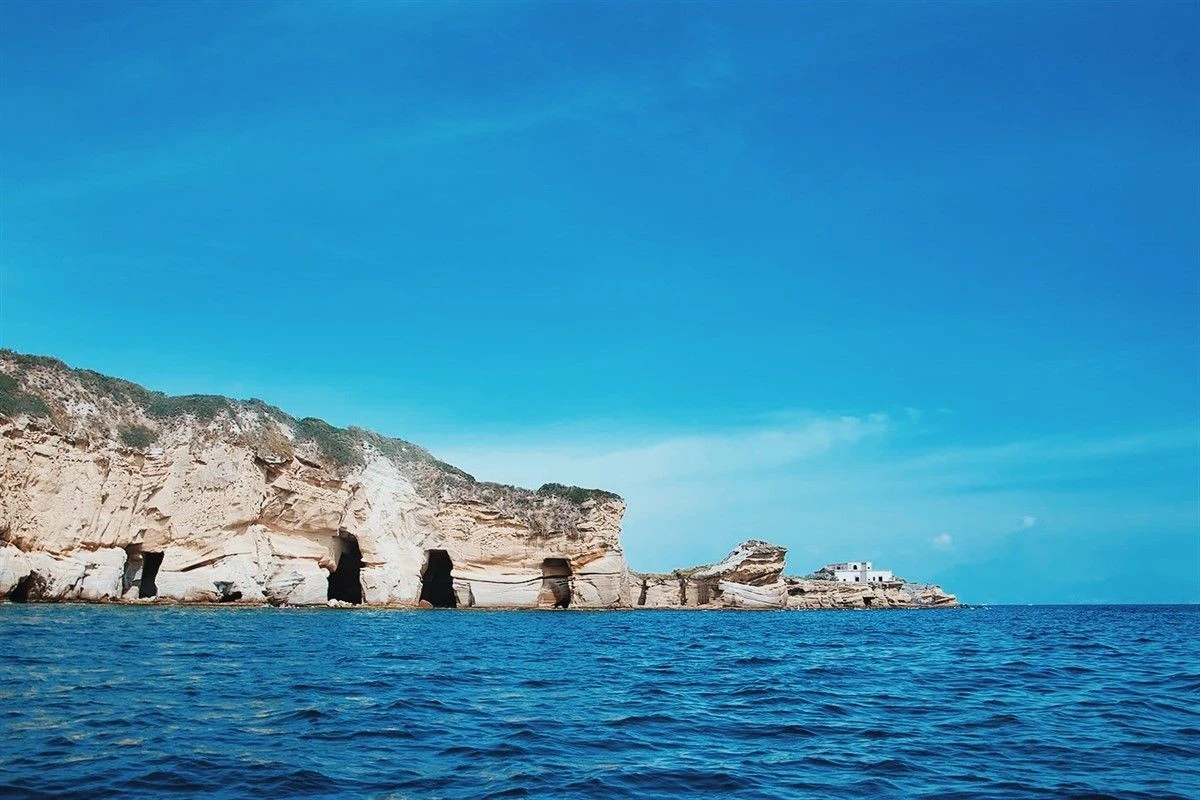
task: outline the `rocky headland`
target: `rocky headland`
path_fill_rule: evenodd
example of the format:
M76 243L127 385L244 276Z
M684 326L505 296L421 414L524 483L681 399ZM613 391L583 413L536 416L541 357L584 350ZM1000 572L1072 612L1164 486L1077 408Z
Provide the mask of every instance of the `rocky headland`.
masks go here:
M619 540L625 501L611 492L549 483L536 490L480 481L411 443L356 428L340 429L314 418L297 419L260 400L239 401L208 395L173 397L50 358L0 351L0 595L12 601L172 602L487 608L881 608L955 605L955 598L934 587L896 583L869 587L783 576L785 549L756 539L743 543L718 563L659 575L629 570Z

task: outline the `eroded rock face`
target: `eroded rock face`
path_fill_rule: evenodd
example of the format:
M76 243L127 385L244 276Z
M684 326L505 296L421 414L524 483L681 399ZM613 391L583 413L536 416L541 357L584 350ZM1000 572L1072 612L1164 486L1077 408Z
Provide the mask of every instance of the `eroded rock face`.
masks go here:
M297 420L264 403L207 396L170 397L50 359L0 351L0 596L13 601L182 602L513 608L876 608L956 605L955 598L934 586L864 586L782 577L786 549L757 539L744 542L719 563L660 575L629 573L619 541L624 502L612 493L549 484L536 491L478 481L409 443L357 429L338 430L316 419Z
M860 609L950 607L958 605L955 596L946 593L937 586L896 582L875 586L868 584L855 584L826 580L815 580L787 577L785 581L787 589L787 607L798 609Z
M339 602L413 606L420 602L427 566L445 556L455 605L487 607L563 606L578 607L628 606L626 566L619 539L624 502L612 493L546 486L539 492L478 482L413 445L359 431L340 431L313 420L298 421L266 405L213 398L164 398L123 382L67 368L59 362L0 353L0 590L0 594L19 600L242 602L305 605Z
M669 575L631 573L630 596L635 598L636 608L670 608L689 607L779 609L787 607L787 590L782 578L787 549L759 540L749 540L742 543L719 563L675 572Z
M636 608L652 608L843 609L924 608L957 606L956 598L935 585L907 583L900 581L880 585L843 583L832 580L817 580L783 576L786 549L760 540L750 540L742 543L718 564L681 570L668 574L649 574L630 572L629 594Z

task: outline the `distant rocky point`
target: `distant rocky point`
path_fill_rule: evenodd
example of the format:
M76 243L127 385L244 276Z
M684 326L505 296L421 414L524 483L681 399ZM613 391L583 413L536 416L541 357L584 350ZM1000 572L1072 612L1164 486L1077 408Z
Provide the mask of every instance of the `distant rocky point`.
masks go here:
M53 359L0 350L0 595L12 601L153 602L504 608L875 608L955 605L955 598L934 587L895 582L861 585L783 576L785 549L756 539L743 543L719 563L660 575L629 571L619 540L625 501L611 492L550 483L534 490L480 481L411 443L356 428L338 429L316 418L295 418L259 400L240 401L209 395L173 397Z
M629 573L634 586L635 603L638 607L657 608L703 607L712 608L838 609L951 607L957 605L956 598L935 586L911 584L902 580L855 583L838 580L833 574L821 571L807 578L784 576L786 549L760 540L749 540L741 544L720 563L661 574Z

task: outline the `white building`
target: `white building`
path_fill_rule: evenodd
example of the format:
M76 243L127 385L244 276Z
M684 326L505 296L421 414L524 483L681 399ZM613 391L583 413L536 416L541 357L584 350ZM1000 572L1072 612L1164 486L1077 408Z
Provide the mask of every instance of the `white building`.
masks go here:
M850 583L880 583L894 581L892 570L874 570L872 562L866 561L847 562L825 565L824 570L833 574L836 581Z

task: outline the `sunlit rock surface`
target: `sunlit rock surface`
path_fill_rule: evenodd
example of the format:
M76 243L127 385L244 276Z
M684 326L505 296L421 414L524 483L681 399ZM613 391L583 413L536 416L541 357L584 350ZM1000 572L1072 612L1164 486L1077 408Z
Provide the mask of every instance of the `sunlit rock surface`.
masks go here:
M949 607L957 605L956 597L946 593L937 586L896 581L880 585L844 583L831 580L815 580L790 577L785 578L787 590L787 607L797 609L843 609Z
M426 593L427 605L495 607L628 607L626 566L619 540L624 501L607 492L549 485L537 492L478 481L411 444L355 429L339 430L316 420L296 420L267 404L206 397L169 398L120 381L46 359L0 353L0 594L23 600L246 602L303 605L343 602L416 607Z
M669 574L629 573L629 594L637 608L849 609L923 608L957 606L957 599L936 586L895 581L884 584L855 584L782 575L786 549L760 540L751 540L742 543L718 564L677 570Z
M873 608L956 605L955 598L936 587L901 584L862 586L782 576L786 549L757 539L744 542L719 563L662 574L630 573L619 542L625 502L612 492L549 484L536 491L482 482L412 444L356 428L338 429L314 418L297 419L258 400L236 401L214 396L169 397L118 379L68 367L55 359L0 351L0 595L12 601L174 602L485 608Z
M759 540L749 540L741 544L717 564L674 571L670 575L630 573L630 596L635 598L636 608L667 608L690 607L778 609L787 607L787 589L782 578L787 549Z

